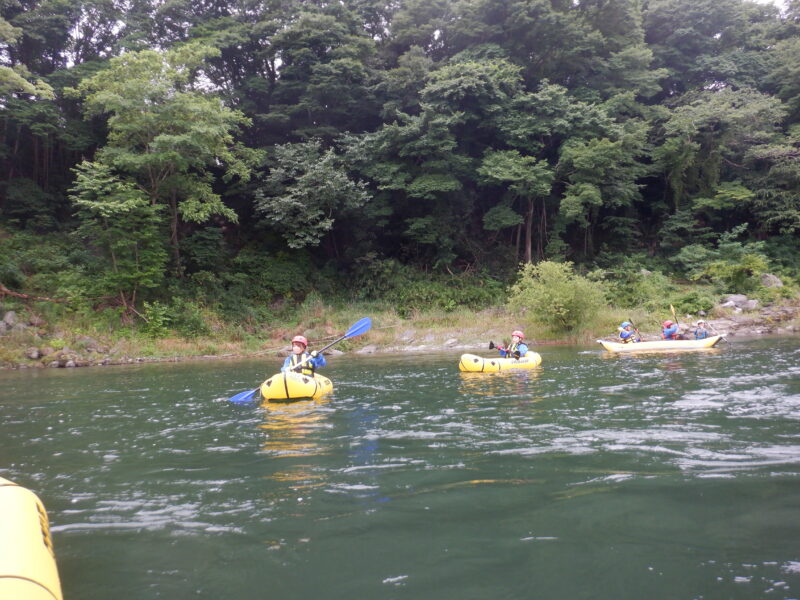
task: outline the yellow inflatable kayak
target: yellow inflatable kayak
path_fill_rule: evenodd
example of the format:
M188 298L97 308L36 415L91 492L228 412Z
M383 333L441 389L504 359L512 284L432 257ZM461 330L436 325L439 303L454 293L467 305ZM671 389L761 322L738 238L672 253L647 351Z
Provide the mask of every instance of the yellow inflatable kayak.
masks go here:
M621 343L603 340L597 340L603 347L606 351L617 353L642 352L658 352L682 350L695 350L712 348L718 343L722 336L717 335L698 340L662 340L632 343Z
M260 387L261 396L263 400L285 400L307 398L317 398L333 392L333 385L330 379L316 373L312 376L300 374L295 372L288 371L278 373L266 380Z
M62 593L53 550L47 515L43 505L37 496L29 490L0 477L0 600L62 600Z
M491 358L485 358L471 354L463 354L460 359L459 364L460 371L467 372L494 372L511 369L527 369L534 368L540 365L542 361L541 356L535 352L529 351L522 357L518 359L497 357Z

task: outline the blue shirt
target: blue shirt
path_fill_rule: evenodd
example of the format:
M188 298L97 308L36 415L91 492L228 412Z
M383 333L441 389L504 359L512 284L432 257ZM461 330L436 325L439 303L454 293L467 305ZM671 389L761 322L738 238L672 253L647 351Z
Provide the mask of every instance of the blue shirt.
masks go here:
M674 339L674 335L678 333L678 324L674 324L668 328L664 328L662 331L662 337L665 339Z
M694 332L695 339L703 339L707 338L709 334L708 330L701 328L698 327Z

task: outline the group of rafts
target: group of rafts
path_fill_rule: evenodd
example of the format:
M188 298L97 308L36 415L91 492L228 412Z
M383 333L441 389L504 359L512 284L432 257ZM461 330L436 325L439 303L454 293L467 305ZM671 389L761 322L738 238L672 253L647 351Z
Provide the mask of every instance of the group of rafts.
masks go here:
M266 401L282 401L309 398L316 399L332 392L333 384L330 379L317 373L300 373L290 369L285 369L266 380L257 389L234 396L231 400L238 403L260 399ZM461 354L458 367L460 371L489 373L514 369L532 369L542 364L542 356L534 351L528 351L521 355L514 356L511 347L507 350L498 347L505 356L491 357L483 357L472 354ZM645 341L634 343L621 343L603 340L597 340L607 352L618 353L651 352L694 350L713 348L723 336L715 335L704 339L694 340L673 340ZM353 325L343 337L323 348L324 350L341 340L359 335L368 330L371 325L370 320L366 318Z
M61 592L46 513L42 504L32 492L0 477L0 584L0 600L15 598L61 600ZM249 402L259 398L265 401L282 401L309 398L316 399L332 392L333 385L330 379L317 373L306 374L286 369L264 381L259 388L238 394L230 399L235 402ZM514 369L533 369L542 363L541 355L532 351L517 354L513 351L522 334L512 337L514 346L499 349L504 356L487 358L471 354L463 354L459 361L459 371L488 373ZM673 351L713 348L723 336L717 335L699 340L671 340L629 343L621 343L598 340L605 350L615 353ZM322 349L320 353L339 341L362 334L370 328L372 322L366 317L351 327L345 335Z

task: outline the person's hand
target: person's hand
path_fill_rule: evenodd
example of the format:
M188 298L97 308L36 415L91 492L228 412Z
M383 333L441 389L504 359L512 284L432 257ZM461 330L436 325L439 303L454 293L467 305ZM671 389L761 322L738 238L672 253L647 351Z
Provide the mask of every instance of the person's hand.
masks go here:
M318 351L315 350L311 352L310 355L313 358L317 358L319 354Z
M494 345L493 341L490 341L489 344L489 348L490 350L495 349L495 345Z
M514 358L518 360L520 359L521 355L522 354L518 351L515 351L513 354Z

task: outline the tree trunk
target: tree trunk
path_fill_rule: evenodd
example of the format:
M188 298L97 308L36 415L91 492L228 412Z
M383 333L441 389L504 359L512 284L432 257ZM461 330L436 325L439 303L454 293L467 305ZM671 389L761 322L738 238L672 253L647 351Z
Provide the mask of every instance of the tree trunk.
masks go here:
M534 207L535 207L533 199L528 199L528 205L525 220L525 246L524 259L525 263L532 263L532 235L533 223Z
M171 233L170 242L172 247L175 273L176 277L181 278L182 274L178 234L179 216L177 206L177 195L176 190L172 189L169 204L170 205L171 225Z

